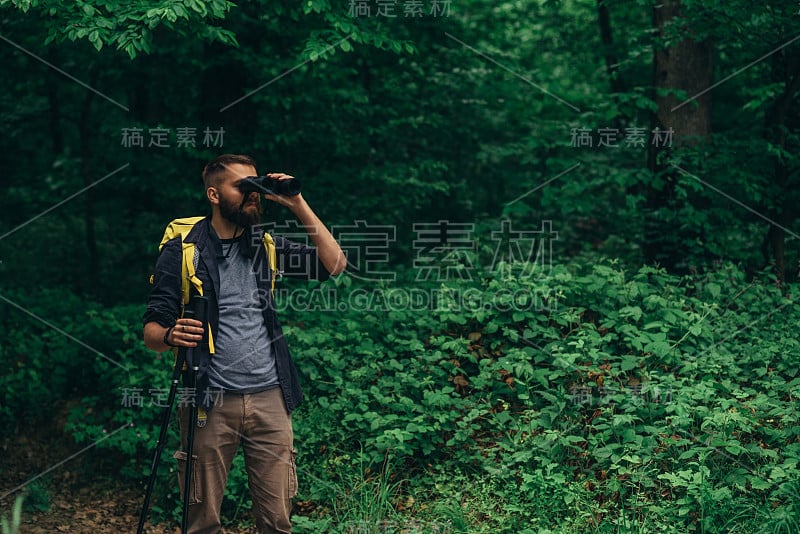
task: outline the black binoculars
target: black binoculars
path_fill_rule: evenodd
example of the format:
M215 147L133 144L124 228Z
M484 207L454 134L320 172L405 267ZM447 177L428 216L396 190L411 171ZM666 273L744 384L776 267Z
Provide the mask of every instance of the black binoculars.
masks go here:
M268 176L251 176L245 178L237 184L240 191L245 195L255 192L286 196L294 196L300 193L301 189L299 178L291 178L284 180L273 179Z

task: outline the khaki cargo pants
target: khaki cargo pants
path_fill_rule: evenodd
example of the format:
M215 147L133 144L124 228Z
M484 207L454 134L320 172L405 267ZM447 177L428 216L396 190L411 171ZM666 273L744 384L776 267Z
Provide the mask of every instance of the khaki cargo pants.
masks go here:
M205 427L196 427L193 454L194 461L189 501L188 532L195 534L210 534L221 532L220 510L231 465L240 443L243 449L256 526L261 534L291 532L290 514L291 502L297 491L297 481L291 417L287 412L280 388L276 388L254 394L238 394L226 392L209 413ZM182 447L174 456L178 461L179 482L183 499L186 456L187 427L190 414L190 407L179 407L179 419Z

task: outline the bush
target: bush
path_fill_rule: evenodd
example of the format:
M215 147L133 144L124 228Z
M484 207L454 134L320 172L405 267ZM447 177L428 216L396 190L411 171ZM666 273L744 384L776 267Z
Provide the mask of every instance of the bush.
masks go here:
M349 305L328 313L309 308L284 312L285 331L303 379L306 400L294 417L301 481L299 530L342 530L360 515L346 506L357 494L362 512L371 510L365 496L377 495L377 513L393 524L435 524L457 531L557 532L712 531L748 532L796 530L800 445L796 408L800 389L794 337L796 286L779 286L767 276L749 282L735 266L725 265L702 275L678 277L648 266L630 273L613 261L559 267L535 277L521 265L505 265L475 281L457 280L430 287L406 281L371 288L344 277L315 289ZM38 373L57 358L65 374L50 374L49 384L33 378L10 386L48 392L52 400L81 391L86 395L72 411L69 427L77 441L90 442L105 437L98 445L126 478L144 483L161 413L145 399L140 405L122 406L122 393L168 387L171 359L148 352L140 342L139 305L100 311L90 306L86 314L65 315L64 329L90 342L127 369L116 373L116 366L41 330L38 340L19 333L15 357L26 356L15 372ZM233 523L250 507L242 466L232 472L224 511ZM175 485L163 463L156 517L179 509ZM435 306L411 307L397 299L398 290L413 288L435 293ZM71 391L76 375L94 380ZM65 297L58 301L66 309L75 302ZM6 310L2 320L21 322Z
M706 530L723 523L730 529L773 524L786 514L797 521L786 487L797 473L798 428L794 407L800 381L793 359L797 341L785 335L794 320L795 287L779 289L771 280L746 282L742 273L730 265L698 277L678 277L647 267L630 274L611 261L584 268L557 267L545 277L522 276L509 267L487 276L480 285L462 281L446 284L441 294L471 295L472 302L444 299L435 310L374 309L357 319L352 313L302 316L288 331L306 379L307 402L295 419L303 463L316 475L307 496L325 500L327 480L338 480L330 468L344 453L362 448L375 465L388 455L405 465L404 472L427 480L431 466L445 467L479 479L502 480L504 508L552 529L585 515L584 527L680 523ZM531 295L533 302L512 302L515 296ZM541 489L567 485L567 493ZM388 294L375 302L391 302Z

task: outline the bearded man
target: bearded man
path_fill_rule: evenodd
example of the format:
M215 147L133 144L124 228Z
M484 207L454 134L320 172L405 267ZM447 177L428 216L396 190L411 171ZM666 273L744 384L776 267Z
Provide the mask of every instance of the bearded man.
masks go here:
M188 531L194 533L216 533L221 530L220 511L230 467L240 444L243 448L256 525L260 533L291 533L291 500L298 491L291 414L302 399L298 376L278 319L271 291L275 267L281 276L322 280L343 271L347 261L337 242L300 194L292 196L265 194L264 199L288 207L306 230L314 246L297 243L273 235L277 265L272 267L262 242L260 193L243 194L238 185L246 178L258 176L254 159L246 155L224 154L207 163L201 175L212 214L195 224L184 240L195 244L196 273L209 300L208 319L211 335L204 338L204 323L181 315L183 297L181 288L182 242L180 235L164 244L157 262L152 291L143 319L145 345L159 353L174 347L197 347L203 339L213 338L213 355L208 347L199 347L201 364L197 377L195 398L201 410L194 438L191 488L181 488L181 492L189 491ZM189 407L179 405L179 425L183 450L175 452L181 487L184 480ZM281 173L269 173L272 180L287 180L294 177Z

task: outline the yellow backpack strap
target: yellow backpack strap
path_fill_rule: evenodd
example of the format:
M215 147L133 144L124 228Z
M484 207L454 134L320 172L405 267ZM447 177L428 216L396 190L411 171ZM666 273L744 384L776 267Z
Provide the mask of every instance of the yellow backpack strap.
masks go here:
M178 236L185 237L198 222L205 218L201 216L199 217L179 218L170 222L165 231L158 249L160 250L166 242Z
M196 268L199 261L199 252L194 243L182 242L183 259L182 264L182 290L184 306L189 303L190 293L190 285L194 287L197 291L198 295L202 296L203 292L202 281L196 275Z
M199 260L199 251L194 243L188 243L184 241L182 244L183 257L182 262L182 275L181 286L183 297L183 303L184 307L189 303L190 297L190 286L194 287L198 295L203 296L203 287L202 282L196 275L196 270ZM210 324L206 324L206 329L208 333L208 342L210 355L215 353L213 337Z
M276 249L273 238L268 232L264 231L263 236L263 242L269 263L269 267L272 273L271 282L271 291L274 298L274 289L278 272L277 267Z
M196 277L195 272L199 259L198 252L194 243L187 243L185 239L190 232L197 223L205 218L203 217L192 217L188 218L182 218L173 220L167 227L158 249L161 250L165 243L176 237L180 237L182 242L182 252L183 258L182 262L181 285L184 306L188 303L190 296L190 286L194 286L199 295L203 295L202 282Z
M201 216L176 219L171 222L166 229L159 246L160 251L165 243L176 237L180 237L182 245L181 288L184 308L188 303L191 295L191 287L194 287L198 295L204 295L202 282L196 275L196 270L199 260L199 252L194 243L185 241L186 237L197 223L205 218ZM207 326L208 333L210 354L214 354L214 346L210 326Z

